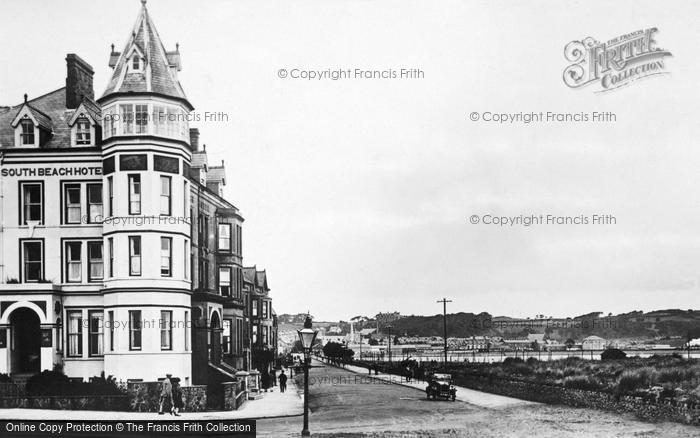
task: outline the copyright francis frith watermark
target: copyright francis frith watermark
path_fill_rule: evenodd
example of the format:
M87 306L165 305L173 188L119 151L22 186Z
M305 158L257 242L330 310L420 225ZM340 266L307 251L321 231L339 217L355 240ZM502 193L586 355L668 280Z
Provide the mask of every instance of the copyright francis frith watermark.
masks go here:
M600 42L591 37L572 41L565 46L564 53L567 61L572 63L565 68L563 75L563 81L569 88L580 88L585 86L596 85L596 92L605 92L627 86L640 79L668 73L665 58L672 56L671 52L659 47L655 39L658 28L649 28L621 35L604 42Z

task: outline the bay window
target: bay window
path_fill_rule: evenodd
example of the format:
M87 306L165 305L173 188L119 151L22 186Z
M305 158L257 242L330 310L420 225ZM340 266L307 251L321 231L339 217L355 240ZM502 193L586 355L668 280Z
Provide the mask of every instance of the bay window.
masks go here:
M129 194L128 192L129 212L130 215L136 215L141 214L141 179L139 174L132 174L128 176Z
M223 296L231 296L231 267L219 267L219 294Z
M168 216L171 215L171 177L165 176L160 176L160 214Z
M141 276L141 236L129 236L129 276Z
M172 311L161 311L160 329L161 337L161 350L172 350Z
M141 315L141 311L137 310L132 310L134 311L129 311L129 350L141 350L142 342L142 332Z
M134 133L134 109L132 104L119 104L120 113L121 133L125 135L130 135Z
M135 123L136 121L135 130L135 134L144 134L148 133L148 105L143 104L135 105Z
M172 238L166 237L161 237L161 277L172 277Z
M231 224L218 224L218 249L221 251L231 251Z

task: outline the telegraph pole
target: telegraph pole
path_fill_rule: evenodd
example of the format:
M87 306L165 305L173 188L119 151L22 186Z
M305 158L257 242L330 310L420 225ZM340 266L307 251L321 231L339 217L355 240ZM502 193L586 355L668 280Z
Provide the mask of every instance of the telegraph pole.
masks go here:
M391 331L392 327L393 326L389 325L385 327L388 329L388 358L390 366L391 366L392 360L391 341Z
M444 363L445 371L447 368L447 353L448 349L447 342L447 332L446 309L446 304L453 302L444 298L442 300L438 300L437 303L443 303L443 313L444 345Z

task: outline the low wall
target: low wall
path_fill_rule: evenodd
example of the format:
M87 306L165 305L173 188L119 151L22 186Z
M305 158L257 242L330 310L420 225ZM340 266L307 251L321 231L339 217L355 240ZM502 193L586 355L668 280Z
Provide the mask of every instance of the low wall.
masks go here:
M127 391L130 404L130 410L138 412L157 412L159 409L161 386L161 382L129 382L127 386ZM206 397L206 385L194 385L192 386L181 387L183 398L183 412L198 412L205 411L207 406Z
M19 396L0 397L0 408L23 408L46 409L69 410L87 410L110 411L129 411L129 403L128 396L124 395L102 395L100 396Z
M668 399L662 399L658 401L645 400L641 397L625 396L620 397L608 393L567 388L540 383L468 375L466 376L455 376L455 384L472 389L532 401L553 404L562 404L570 406L612 411L631 413L642 419L649 421L672 421L694 425L700 425L700 406L693 406Z
M247 396L247 392L243 388L243 382L222 382L224 394L224 410L230 411L239 409L241 405L245 402Z

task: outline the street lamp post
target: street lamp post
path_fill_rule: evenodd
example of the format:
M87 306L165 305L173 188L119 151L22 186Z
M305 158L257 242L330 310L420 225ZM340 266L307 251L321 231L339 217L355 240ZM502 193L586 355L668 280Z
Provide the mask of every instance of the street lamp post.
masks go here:
M309 387L309 368L311 359L310 356L311 350L318 331L314 331L312 328L311 318L307 316L302 330L298 330L298 334L304 354L305 361L304 368L304 411L302 436L310 436L310 432L308 426L308 409Z

